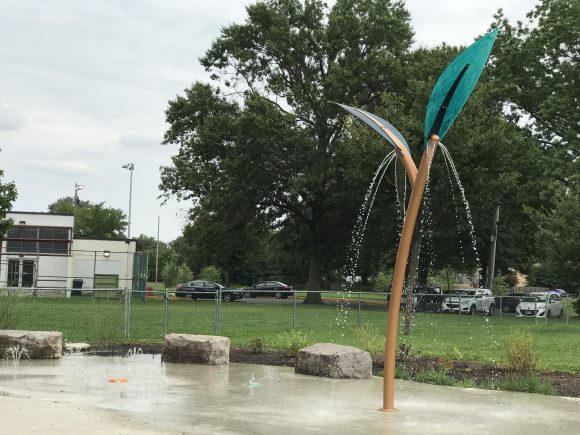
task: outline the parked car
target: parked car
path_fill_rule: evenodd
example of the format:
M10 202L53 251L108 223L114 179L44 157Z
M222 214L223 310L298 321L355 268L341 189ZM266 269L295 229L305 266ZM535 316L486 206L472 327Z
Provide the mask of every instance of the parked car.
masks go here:
M489 289L457 289L451 294L447 295L442 305L442 311L455 312L460 311L461 313L465 313L473 315L477 313L483 313L490 316L493 316L495 311L495 299L492 293Z
M419 312L440 312L442 309L442 304L445 298L441 291L441 287L414 287L413 304L413 310ZM401 310L405 309L407 301L407 293L405 288L403 292L401 304Z
M274 296L278 299L287 299L291 295L293 291L293 287L277 281L262 281L250 286L243 289L245 298L254 298L258 296Z
M442 311L443 302L447 298L443 295L440 287L428 287L424 288L416 288L415 292L417 299L415 311L420 312L438 312Z
M521 302L521 300L527 293L513 293L508 295L502 296L495 296L495 306L501 309L504 313L515 313L517 305Z
M215 299L217 294L221 294L221 299L224 301L234 301L242 298L242 294L239 290L225 288L225 287L215 282L199 280L195 280L190 282L182 284L177 284L175 294L178 297L187 297L195 300L198 299Z
M541 292L539 293L531 293L524 297L516 308L516 317L523 317L549 317L562 317L564 313L564 309L562 299L558 293L552 292Z
M565 290L561 289L553 289L555 290L551 290L551 292L556 293L563 299L567 298L568 296Z

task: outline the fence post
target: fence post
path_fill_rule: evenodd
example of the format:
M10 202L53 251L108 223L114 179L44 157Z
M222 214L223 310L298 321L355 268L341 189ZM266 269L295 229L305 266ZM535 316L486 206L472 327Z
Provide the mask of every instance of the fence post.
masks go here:
M218 290L215 294L215 325L214 330L216 335L219 335L221 331L220 318L221 313L220 300L221 300L220 296L220 291L218 288Z
M358 292L358 304L357 321L357 326L360 327L360 323L361 305L361 292Z
M125 290L125 339L129 338L130 332L130 326L131 304L131 291L130 289L126 287Z
M164 335L167 335L168 333L168 293L166 289L165 288L164 297Z
M550 294L548 294L546 299L545 306L545 312L544 317L545 315L545 320L546 326L548 323L548 315L550 312Z
M292 320L292 331L295 332L296 322L296 292L297 291L293 290L293 301Z
M537 295L535 295L534 298L534 313L535 323L537 326L538 321L537 310Z

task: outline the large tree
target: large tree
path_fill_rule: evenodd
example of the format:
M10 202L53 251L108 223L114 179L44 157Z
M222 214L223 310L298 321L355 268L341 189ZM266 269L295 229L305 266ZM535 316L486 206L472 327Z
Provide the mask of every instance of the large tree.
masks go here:
M120 209L105 206L105 203L92 203L89 201L80 200L77 198L75 203L72 197L64 197L57 200L48 206L49 213L75 215L75 220L74 233L76 237L81 237L101 239L110 239L121 240L125 238L125 231L127 224L125 213Z
M4 236L9 228L12 224L11 220L6 218L6 213L12 209L12 203L16 200L17 196L17 191L14 182L2 183L2 180L4 172L0 169L0 239Z
M528 14L529 21L512 26L500 10L493 25L500 29L500 37L495 51L497 57L496 74L499 79L497 92L511 110L511 116L522 123L526 123L545 148L552 150L560 157L567 161L574 161L580 157L580 140L578 131L580 123L580 2L567 0L541 0L533 11Z
M338 0L330 9L319 0L268 0L248 6L246 22L225 27L201 61L207 70L244 98L242 110L231 101L220 99L218 106L234 118L241 114L241 120L224 123L222 114L203 108L200 99L191 99L196 87L170 103L166 116L170 126L164 142L180 144L180 153L173 159L174 167L163 169L162 188L166 191L203 199L203 195L210 196L215 189L209 188L202 192L192 190L190 185L200 181L212 186L219 185L235 171L241 171L240 160L246 163L243 182L251 194L249 200L273 226L305 229L308 261L308 290L319 290L321 274L325 260L323 245L329 241L329 216L335 212L335 198L342 191L337 154L343 135L343 117L337 118L338 110L330 101L367 106L374 104L385 91L396 91L404 81L400 57L410 49L412 34L409 13L400 2L385 0ZM201 138L212 126L215 130L211 141L204 143ZM320 295L311 292L305 302L320 302ZM207 150L217 140L220 144L220 152ZM237 164L229 165L231 153L235 154ZM244 147L244 154L231 150L236 147Z
M580 184L575 184L572 188L559 194L556 206L553 211L543 217L541 235L548 247L546 260L542 265L547 273L553 277L551 285L565 288L569 291L578 292L580 287Z
M162 241L157 242L156 238L140 234L137 239L137 244L136 248L138 252L143 252L148 254L148 281L155 281L156 277L158 281L164 281L164 272L167 264L175 260L175 254L171 245Z
M567 268L555 266L559 264L577 267L576 249L575 226L570 222L569 228L565 229L569 215L566 210L576 210L577 190L580 156L580 2L567 0L541 0L528 15L528 21L512 26L500 10L492 26L499 28L500 34L495 50L496 60L493 64L493 74L495 78L495 94L509 111L509 118L520 125L524 125L540 145L545 159L544 170L537 170L535 182L539 185L538 202L529 205L528 214L541 223L541 232L534 228L536 239L542 243L535 252L535 261L549 269L554 281L575 282Z

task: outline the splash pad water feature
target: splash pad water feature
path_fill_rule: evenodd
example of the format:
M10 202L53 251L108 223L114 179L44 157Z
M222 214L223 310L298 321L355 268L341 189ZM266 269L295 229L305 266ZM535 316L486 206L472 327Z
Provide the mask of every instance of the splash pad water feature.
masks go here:
M391 289L384 356L384 382L382 411L389 412L397 411L394 401L394 388L396 345L401 301L406 268L415 225L432 162L440 141L444 136L465 104L476 84L489 56L497 35L497 31L493 31L478 40L459 54L453 62L447 67L439 78L432 92L426 111L424 130L424 152L418 169L411 156L409 146L400 132L385 120L369 112L341 104L337 104L365 123L382 136L394 149L407 174L412 189L409 201L399 244Z
M381 380L377 378L355 382L298 375L290 368L234 364L226 366L182 365L163 365L158 357L133 350L125 357L106 358L76 354L67 355L59 361L30 361L12 368L8 376L4 366L0 367L0 395L7 415L15 407L30 413L27 420L2 422L6 433L23 433L23 422L30 428L41 407L50 410L62 424L53 432L44 428L43 433L117 433L122 431L95 425L89 429L83 423L98 423L89 418L81 422L69 409L82 409L95 415L104 408L112 419L129 421L129 425L122 428L123 433L270 433L308 432L339 433L464 433L467 426L472 433L489 433L492 425L514 433L543 433L548 425L561 433L572 433L579 424L579 401L501 392L431 386L402 381L394 385L394 357L401 294L410 242L432 160L443 136L468 96L481 70L476 62L469 64L464 59L450 69L451 80L440 80L442 88L432 96L436 110L429 110L426 119L426 146L419 168L415 166L404 138L388 123L375 115L346 106L342 106L371 126L393 145L397 156L405 168L412 190L399 249L391 299L385 355L386 368L383 389L383 411L394 411L394 395L396 386L400 409L407 410L395 418L387 413L376 419L374 398L381 388ZM63 403L68 413L68 423L52 407L52 403ZM494 35L480 40L489 45L484 61L489 53ZM526 418L522 419L521 402L526 402ZM26 408L19 399L31 405ZM462 102L458 95L466 96Z
M376 378L355 381L324 378L295 374L293 368L242 364L217 365L167 364L163 373L159 355L145 354L137 360L124 356L106 357L83 354L69 355L57 360L24 360L14 372L11 362L0 363L0 405L4 411L0 433L86 434L107 433L140 434L278 434L301 433L364 434L464 434L467 427L472 434L488 434L495 427L506 433L574 433L580 422L580 400L508 392L435 386L407 381L398 381L396 389L400 414L376 413L376 397L382 389L382 379ZM127 376L128 383L108 383L108 376Z

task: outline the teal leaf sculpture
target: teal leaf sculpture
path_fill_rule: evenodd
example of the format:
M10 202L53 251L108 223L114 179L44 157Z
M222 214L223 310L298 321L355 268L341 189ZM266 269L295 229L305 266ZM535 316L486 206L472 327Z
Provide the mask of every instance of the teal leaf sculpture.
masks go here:
M461 52L443 72L436 83L429 100L425 117L424 134L424 143L426 147L430 137L435 134L442 139L460 112L474 88L488 59L497 35L497 29L479 39Z

